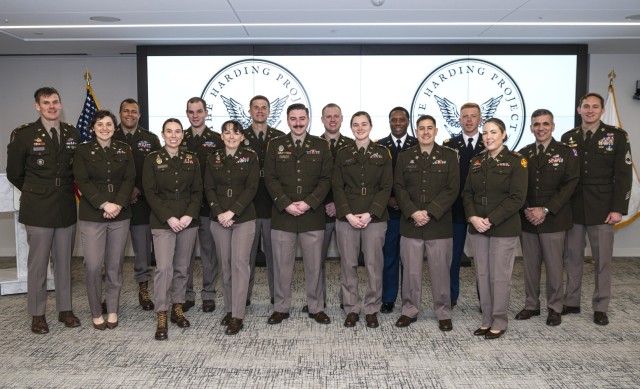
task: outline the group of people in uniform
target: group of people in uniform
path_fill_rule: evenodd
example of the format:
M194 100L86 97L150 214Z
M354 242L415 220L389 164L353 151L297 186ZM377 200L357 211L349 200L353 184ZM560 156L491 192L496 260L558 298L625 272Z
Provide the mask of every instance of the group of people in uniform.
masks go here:
M35 91L35 107L41 118L12 131L7 156L7 177L21 192L19 221L26 226L28 241L28 308L34 334L50 332L45 316L46 278L49 256L54 263L58 320L69 328L81 325L72 311L70 269L77 218L83 247L87 294L94 329L116 329L125 247L129 231L135 256L134 269L141 309L157 312L156 340L168 339L168 320L183 328L191 326L184 313L196 305L193 282L196 236L202 263L202 312L214 312L217 280L221 274L225 314L221 322L229 336L242 330L246 309L251 303L257 256L265 257L272 311L267 323L277 325L289 318L292 302L291 288L297 243L302 251L307 305L301 310L318 323L327 325L325 261L334 230L341 263L340 306L345 312L344 327L355 327L364 313L367 328L379 327L378 313L392 313L400 289L402 304L396 327L409 327L421 311L424 258L429 266L433 307L440 331L453 330L452 309L458 302L460 261L468 232L471 242L482 319L474 335L495 340L507 330L511 279L517 240L521 241L524 265L525 307L514 318L522 321L540 314L541 264L546 264L547 325L560 325L562 315L579 313L585 238L588 234L595 263L595 288L592 304L595 324L608 325L614 226L627 211L631 185L631 156L627 133L600 121L605 105L601 96L591 92L580 99L578 110L583 123L555 141L553 113L543 108L533 111L530 128L537 141L516 152L506 148L506 126L499 118L484 118L477 103L465 103L459 113L462 133L438 145L436 118L425 114L415 121L415 138L407 134L411 116L405 108L395 107L389 113L390 136L375 142L370 138L373 122L367 111L354 112L349 122L354 138L341 135L343 117L339 105L328 103L322 110L323 135L309 135L309 109L300 103L287 107L288 134L269 127L270 101L260 94L250 100L251 126L244 128L235 120L224 121L218 133L204 125L208 114L206 102L197 96L187 101L186 114L191 126L185 130L179 119L167 119L162 126L163 147L156 135L139 126L140 108L134 99L125 99L119 107L120 125L112 112L99 110L90 123L95 139L80 144L78 130L60 120L62 101L56 89L46 86ZM367 281L363 298L358 294L358 263L364 264ZM151 257L156 259L152 297L150 293ZM80 199L77 213L74 182ZM567 273L567 286L563 287L563 268Z

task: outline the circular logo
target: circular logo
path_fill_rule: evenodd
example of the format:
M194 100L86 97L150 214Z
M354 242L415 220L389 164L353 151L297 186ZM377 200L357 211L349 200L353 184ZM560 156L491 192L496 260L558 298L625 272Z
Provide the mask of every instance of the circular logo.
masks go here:
M39 166L43 166L44 164L44 160L42 159L37 159L36 164Z
M250 99L257 95L262 95L268 98L270 103L270 113L267 122L270 127L277 128L282 124L286 126L286 108L290 105L296 103L303 103L309 110L309 118L312 118L309 98L303 86L297 78L285 68L271 61L256 59L247 59L230 64L217 72L210 80L204 89L201 96L207 103L209 116L206 120L207 126L213 127L214 121L218 123L231 119L236 120L242 124L243 128L247 128L252 124L252 119L248 112Z
M467 102L475 102L480 106L482 119L480 127L489 119L495 117L504 121L507 132L507 140L505 144L512 150L516 150L522 137L526 119L526 112L523 98L521 92L516 83L509 74L495 64L480 59L461 59L444 64L429 74L421 84L414 97L411 110L413 132L413 122L422 115L429 114L436 119L439 130L436 140L440 145L444 140L460 134L462 130L460 122L460 106Z

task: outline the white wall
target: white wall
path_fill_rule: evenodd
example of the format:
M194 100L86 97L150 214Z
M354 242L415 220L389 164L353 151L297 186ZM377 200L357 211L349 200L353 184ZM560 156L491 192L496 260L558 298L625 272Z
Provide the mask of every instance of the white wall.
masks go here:
M117 111L120 101L125 98L137 96L136 81L136 62L133 56L116 57L12 57L0 58L0 84L4 89L0 95L0 148L5 150L12 129L26 122L32 121L38 117L33 105L33 92L41 86L48 85L56 87L62 95L64 107L64 120L75 125L85 97L84 71L87 67L94 77L91 84L102 108ZM595 54L590 56L589 83L589 90L606 95L608 83L608 73L613 67L617 75L615 83L618 106L623 126L629 133L636 162L640 165L640 101L630 99L635 91L635 81L640 79L640 54L613 55ZM614 254L618 256L640 256L640 220L635 223L617 232ZM3 213L0 217L0 256L15 256L15 248L12 216ZM6 168L6 158L0 158L0 171L4 172ZM76 239L76 254L81 255L80 240ZM557 138L568 129L557 128ZM554 85L545 85L552 94ZM131 253L130 246L127 251Z

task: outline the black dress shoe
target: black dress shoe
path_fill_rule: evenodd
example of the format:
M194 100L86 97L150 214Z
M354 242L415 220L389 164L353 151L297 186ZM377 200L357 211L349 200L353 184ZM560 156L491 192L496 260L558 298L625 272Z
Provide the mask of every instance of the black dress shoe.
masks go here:
M485 339L490 339L488 340L500 338L505 332L505 330L500 330L499 332L495 333L490 331L488 332L484 335Z
M489 326L488 328L479 328L473 332L473 335L476 336L483 336L487 334L490 330Z
M274 302L274 298L272 296L270 299L270 302L273 306Z
M107 322L105 321L99 324L96 324L96 323L92 321L93 327L98 330L103 331L107 328Z
M369 314L365 315L366 326L369 328L375 328L379 327L379 323L377 318L377 314L375 313L371 314Z
M62 311L61 313L60 311L58 318L59 322L60 322L64 323L65 327L71 328L80 326L80 320L76 317L72 311Z
M548 312L548 316L546 322L547 326L556 326L561 324L561 314L557 312L556 313L553 309L549 309Z
M302 308L302 312L304 313L308 313L309 312L308 307L308 305L304 305Z
M251 301L250 299L246 299L245 306L249 306L251 305Z
M189 311L189 309L195 306L195 301L190 300L186 300L182 305L182 311L185 312Z
M315 314L309 313L309 317L314 319L317 323L324 324L330 324L331 321L324 311L321 311Z
M539 316L540 314L540 309L534 310L523 309L515 316L515 320L527 320L534 316Z
M106 301L103 301L101 304L101 306L102 314L106 314L108 313L107 308Z
M345 327L354 327L359 320L359 316L357 313L351 312L353 313L349 313L346 318L344 324Z
M563 305L563 308L561 313L562 315L571 314L578 314L581 312L581 308L578 306L571 306Z
M280 324L284 319L288 319L291 315L287 312L285 313L274 311L272 315L268 318L268 324Z
M216 306L215 305L215 300L203 300L202 309L203 312L209 313L214 311Z
M457 304L457 300L452 300L451 303L451 308L455 307Z
M413 318L410 317L405 315L401 315L399 319L395 322L396 327L402 328L410 326L410 324L415 322L417 321L417 317L413 317Z
M442 331L450 331L453 329L452 320L450 319L446 319L442 320L439 320L439 329Z
M232 317L232 313L228 311L221 321L220 324L221 325L227 326L229 323Z
M344 311L344 305L342 302L340 305L340 309L343 309Z
M31 329L33 333L40 334L45 334L49 333L49 328L44 315L40 316L33 316Z
M225 330L225 334L228 335L234 335L238 333L243 327L243 320L241 319L236 318L232 318L229 323L227 329Z
M605 312L595 311L594 314L594 323L598 325L608 325L609 321L606 313Z
M394 304L392 303L382 303L380 310L381 313L389 313L393 312L394 306Z

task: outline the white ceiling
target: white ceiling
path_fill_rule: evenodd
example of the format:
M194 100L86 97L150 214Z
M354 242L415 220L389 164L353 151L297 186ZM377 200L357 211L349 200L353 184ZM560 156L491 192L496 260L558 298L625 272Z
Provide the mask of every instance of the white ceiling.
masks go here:
M418 0L385 0L383 5L375 7L370 0L160 0L151 1L117 0L97 1L75 0L44 1L40 0L3 0L0 6L0 55L72 54L115 55L135 53L137 45L228 44L348 43L353 44L448 44L580 43L589 44L589 53L640 53L640 21L625 21L626 16L640 14L640 0L462 0L450 1ZM105 23L90 21L91 16L107 16L120 18L121 22Z

